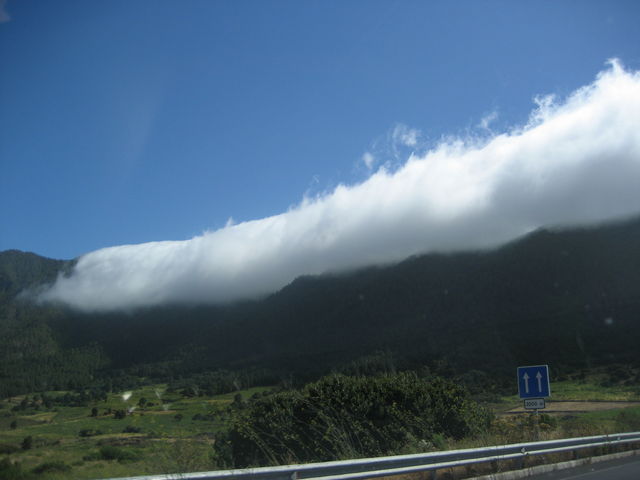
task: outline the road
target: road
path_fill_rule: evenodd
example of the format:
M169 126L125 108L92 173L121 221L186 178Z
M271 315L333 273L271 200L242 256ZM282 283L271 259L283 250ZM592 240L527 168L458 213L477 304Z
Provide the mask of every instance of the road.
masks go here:
M601 479L608 480L636 480L640 479L640 458L636 457L628 457L622 459L602 462L570 469L539 475L527 477L527 480L597 480Z

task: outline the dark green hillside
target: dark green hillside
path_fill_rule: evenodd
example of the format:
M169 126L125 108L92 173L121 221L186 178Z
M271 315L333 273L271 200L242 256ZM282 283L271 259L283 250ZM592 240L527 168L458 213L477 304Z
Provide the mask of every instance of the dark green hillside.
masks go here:
M29 252L24 252L17 250L9 250L0 252L0 305L4 304L7 300L13 297L26 288L32 287L54 281L57 275L69 262L45 258Z
M378 351L389 352L398 368L414 368L425 365L463 374L470 370L483 370L510 380L516 365L542 362L552 364L556 374L585 367L617 363L638 364L639 356L637 346L640 336L640 219L589 229L541 230L493 251L452 254L433 254L414 257L394 266L370 268L348 274L302 277L264 300L214 307L168 307L144 309L133 314L116 313L87 315L69 311L25 305L14 300L18 287L52 279L63 264L41 259L48 268L31 266L40 257L5 251L0 259L12 258L0 266L10 296L4 296L0 326L5 329L0 345L1 375L4 394L18 391L45 375L73 385L129 374L165 380L216 369L271 372L271 377L311 380ZM24 378L23 370L43 372ZM55 365L56 376L42 365Z
M243 345L262 361L281 360L281 364L322 365L332 360L340 361L378 349L390 349L402 357L424 360L443 357L460 369L479 368L504 368L510 372L516 364L543 362L574 368L596 363L629 362L638 360L636 345L640 334L640 221L600 228L566 231L541 231L492 252L424 256L413 258L393 267L368 269L354 274L300 279L260 304L255 312L245 307L244 325L225 323L214 329L210 338L233 338L229 345ZM223 353L226 358L239 358L229 349Z
M21 292L54 281L59 272L69 268L71 262L44 258L32 253L10 250L0 252L0 397L23 392L59 388L72 388L86 383L92 372L108 362L102 353L102 348L93 342L88 342L75 348L65 348L56 329L52 326L55 319L65 315L57 308L36 306L20 296Z

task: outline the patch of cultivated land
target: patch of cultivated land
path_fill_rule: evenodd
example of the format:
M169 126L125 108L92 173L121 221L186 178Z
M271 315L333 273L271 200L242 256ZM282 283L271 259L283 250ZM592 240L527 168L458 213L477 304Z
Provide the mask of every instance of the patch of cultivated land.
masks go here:
M545 409L539 411L544 413L551 414L570 413L589 412L605 410L609 410L640 406L640 401L557 401L547 400ZM513 414L526 412L523 406L520 406L506 411L498 412L500 414Z
M214 469L215 465L211 457L211 446L216 433L227 426L235 402L244 402L269 390L263 387L210 397L191 397L165 391L166 385L153 385L126 392L108 394L106 400L90 401L83 406L63 405L60 399L68 392L45 392L45 396L56 401L48 406L43 403L41 393L0 400L0 463L5 459L19 463L30 479L79 479L102 478L159 473L194 471ZM39 473L32 473L44 467L50 470Z
M607 410L621 409L640 406L640 384L627 377L625 381L613 382L610 375L603 371L597 371L579 380L567 380L551 382L551 397L546 400L546 408L541 413L553 414L591 412ZM526 412L521 399L514 395L507 397L503 397L502 401L491 405L496 415L508 415Z

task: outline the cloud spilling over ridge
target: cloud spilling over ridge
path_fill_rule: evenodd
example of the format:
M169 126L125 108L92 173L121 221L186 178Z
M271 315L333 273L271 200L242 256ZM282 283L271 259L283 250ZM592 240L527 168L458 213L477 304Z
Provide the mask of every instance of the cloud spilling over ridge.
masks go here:
M331 192L314 198L305 198L299 205L280 215L226 226L186 241L166 241L106 248L82 256L70 276L60 278L39 297L45 301L60 301L83 310L126 309L168 303L214 303L254 297L275 291L299 276L399 261L415 253L487 247L500 244L541 226L583 224L640 213L640 73L626 71L615 61L591 83L559 102L551 97L540 98L526 125L485 139L451 139L420 155L414 154L396 171L380 169L363 182L353 186L340 185ZM412 133L406 140L413 142L416 136Z

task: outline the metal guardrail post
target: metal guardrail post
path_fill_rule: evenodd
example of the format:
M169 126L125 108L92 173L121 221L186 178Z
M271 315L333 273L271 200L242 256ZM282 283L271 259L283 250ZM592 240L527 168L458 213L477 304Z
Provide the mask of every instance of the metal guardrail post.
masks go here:
M526 459L527 453L525 448L523 447L521 450L522 456L518 458L516 462L518 467L518 469L524 469L526 465Z

